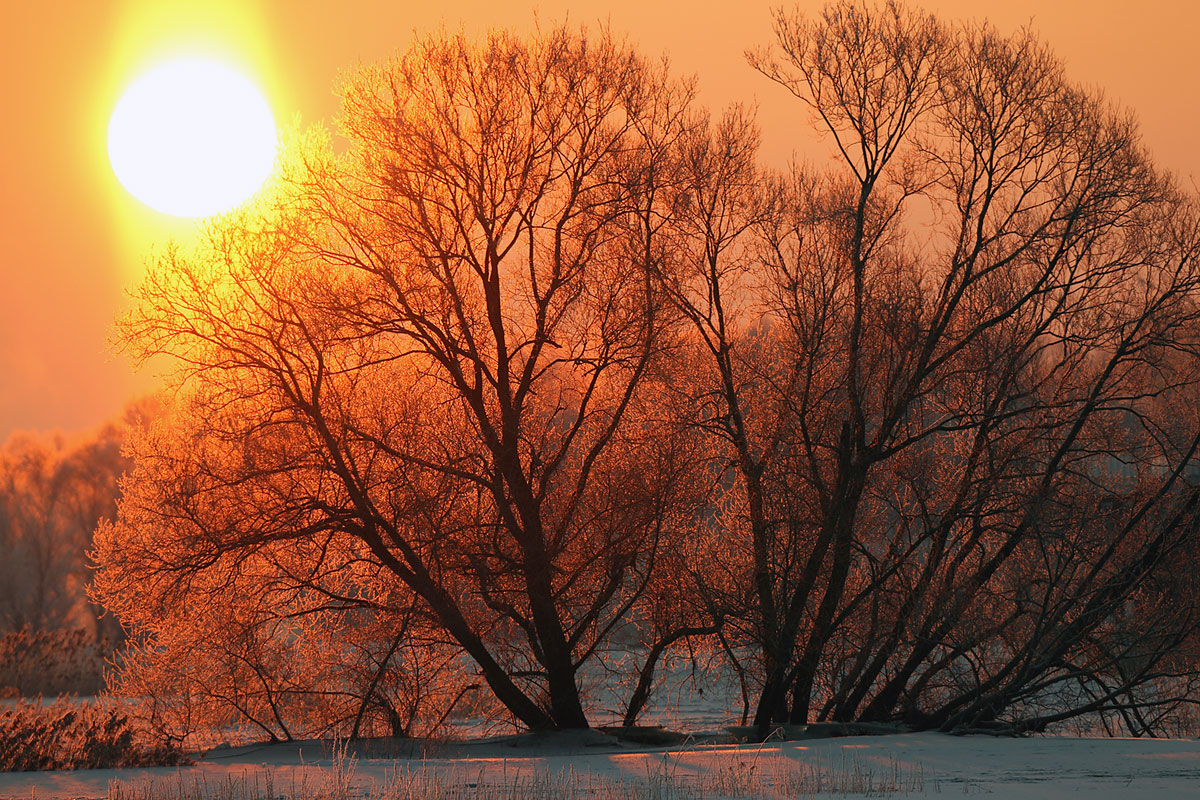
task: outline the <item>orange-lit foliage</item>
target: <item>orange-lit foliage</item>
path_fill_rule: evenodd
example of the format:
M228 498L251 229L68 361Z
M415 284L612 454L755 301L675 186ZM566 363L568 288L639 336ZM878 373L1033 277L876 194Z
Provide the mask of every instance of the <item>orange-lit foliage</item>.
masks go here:
M102 691L105 684L104 673L115 648L115 643L104 637L97 639L94 631L78 628L35 629L22 628L0 634L0 698L47 696L70 694L96 695Z
M120 709L108 704L84 704L68 699L60 699L52 703L20 701L0 711L0 771L28 771L86 769L108 769L122 767L178 766L192 763L182 751L170 745L147 742L143 731L134 726Z
M119 696L144 698L129 710L163 740L201 744L219 739L291 739L353 734L403 736L432 733L473 685L458 652L414 604L411 595L386 588L395 584L362 561L362 552L330 552L320 557L307 548L292 546L266 548L241 560L235 577L226 574L220 587L192 585L188 590L197 601L186 616L175 615L124 651L114 691ZM320 574L311 574L303 563L321 560L328 559ZM326 539L322 546L336 549L339 545Z

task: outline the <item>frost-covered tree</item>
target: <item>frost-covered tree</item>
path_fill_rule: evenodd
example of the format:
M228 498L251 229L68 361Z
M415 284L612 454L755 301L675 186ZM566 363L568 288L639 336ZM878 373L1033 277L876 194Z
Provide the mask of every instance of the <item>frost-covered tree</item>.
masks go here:
M652 271L663 255L661 186L671 178L667 157L686 120L691 90L605 32L591 36L560 27L528 38L497 32L478 42L457 34L426 37L390 63L361 70L343 87L343 152L317 135L298 143L269 200L210 225L205 246L193 255L171 250L153 266L119 335L134 355L173 357L178 390L172 416L137 440L118 519L97 537L97 597L152 638L142 657L167 665L176 648L156 649L197 606L257 596L264 586L357 607L379 593L344 577L361 567L417 598L444 638L473 661L482 681L518 722L533 729L587 726L578 674L618 628L640 618L661 550L682 530L671 518L693 462L686 440L660 436L653 393L662 369L668 320Z

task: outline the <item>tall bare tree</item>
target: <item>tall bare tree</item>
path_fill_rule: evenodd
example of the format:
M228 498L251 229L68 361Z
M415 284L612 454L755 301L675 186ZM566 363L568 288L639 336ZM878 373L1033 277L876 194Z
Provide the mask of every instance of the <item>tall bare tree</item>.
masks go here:
M203 253L164 255L142 288L139 307L121 328L123 341L140 357L173 355L180 389L175 419L149 432L134 447L138 465L127 483L119 519L98 537L99 597L136 625L156 631L193 604L280 571L284 552L316 541L289 580L320 592L323 573L353 568L335 555L354 549L416 595L516 719L532 729L587 726L577 673L645 596L659 553L673 533L671 497L691 464L683 449L654 434L650 376L660 373L665 323L651 269L663 254L661 186L671 179L665 156L684 125L691 90L605 33L589 36L560 28L525 39L497 32L478 42L446 34L423 39L389 64L363 69L345 85L341 127L350 151L339 157L316 136L285 169L273 202L213 224Z
M753 334L728 343L708 333L721 312L691 313L714 359L720 426L746 499L745 534L752 543L755 629L763 660L756 724L816 719L905 719L921 725L993 725L1005 712L1027 726L1129 701L1131 691L1169 673L1161 663L1198 622L1194 604L1150 611L1153 635L1116 634L1112 618L1195 545L1197 525L1193 484L1200 424L1192 402L1200 375L1194 336L1198 267L1196 204L1150 165L1130 118L1064 79L1061 64L1026 30L1006 38L987 25L948 26L897 5L836 2L815 16L779 11L776 48L752 54L751 63L806 104L840 156L840 166L818 177L801 171L784 182L778 208L755 225L755 242L708 250L700 295L711 304L733 294L719 262L734 263L755 248L765 315L741 327ZM1055 694L1055 714L1035 710ZM1128 639L1119 647L1100 633Z

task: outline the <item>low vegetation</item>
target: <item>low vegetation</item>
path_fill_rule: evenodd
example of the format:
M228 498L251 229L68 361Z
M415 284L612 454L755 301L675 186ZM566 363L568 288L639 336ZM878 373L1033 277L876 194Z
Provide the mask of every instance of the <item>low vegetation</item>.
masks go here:
M20 701L0 712L0 771L19 771L129 767L172 766L191 763L186 755L174 746L150 742L141 730L134 727L120 709L110 705L81 703L68 698L60 698L50 703Z
M358 800L365 797L380 800L628 800L694 800L718 798L722 800L777 800L834 795L882 797L924 793L928 787L924 769L894 761L880 765L855 757L842 757L837 764L799 763L785 759L757 758L754 753L738 752L719 755L700 784L695 776L684 775L674 769L670 756L644 776L615 776L566 769L555 772L543 769L507 775L502 781L465 770L441 771L425 766L397 771L381 784L368 783L357 771L357 761L343 748L336 748L331 766L313 777L283 780L271 770L214 779L180 774L137 782L111 781L107 800ZM940 788L935 777L930 779L935 790Z

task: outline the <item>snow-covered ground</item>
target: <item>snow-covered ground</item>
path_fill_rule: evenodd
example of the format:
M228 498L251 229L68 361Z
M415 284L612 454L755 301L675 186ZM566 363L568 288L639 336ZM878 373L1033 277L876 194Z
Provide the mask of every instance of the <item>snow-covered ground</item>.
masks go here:
M719 667L699 670L681 662L667 665L672 678L654 695L641 721L677 730L698 732L696 740L668 748L648 748L617 742L596 732L537 736L494 736L511 728L481 719L458 719L450 731L459 741L370 742L357 752L337 758L328 744L309 742L212 750L191 767L38 773L0 773L0 798L43 800L90 798L116 798L162 797L249 800L332 793L310 791L343 780L354 786L351 796L364 797L396 783L397 773L415 773L417 783L447 787L511 786L503 798L559 798L564 792L545 791L545 776L559 776L558 787L568 786L572 797L687 799L691 798L928 797L975 795L997 798L1061 800L1080 797L1090 800L1181 798L1200 800L1200 740L1120 739L1041 736L1020 739L960 737L929 733L768 742L762 745L700 744L741 719L742 697L735 680ZM596 680L591 717L599 725L619 719L618 692ZM612 791L614 781L656 789L639 793ZM522 791L541 780L543 791ZM144 793L148 783L156 784L156 792ZM473 797L474 790L452 796Z
M957 737L923 733L768 743L764 745L685 745L668 749L640 749L601 742L599 736L521 737L457 744L413 746L413 751L382 758L377 754L340 759L341 771L363 796L388 784L400 770L418 772L442 785L512 784L547 774L570 774L579 787L618 780L640 784L665 780L697 797L844 797L865 796L928 797L969 794L1005 798L1108 800L1112 798L1200 798L1200 740ZM328 783L339 762L325 745L311 743L254 747L211 752L193 767L152 769L0 774L0 798L106 798L113 780L132 791L152 780L166 786L220 786L244 780L263 788L272 783L277 795L287 795L290 787Z

